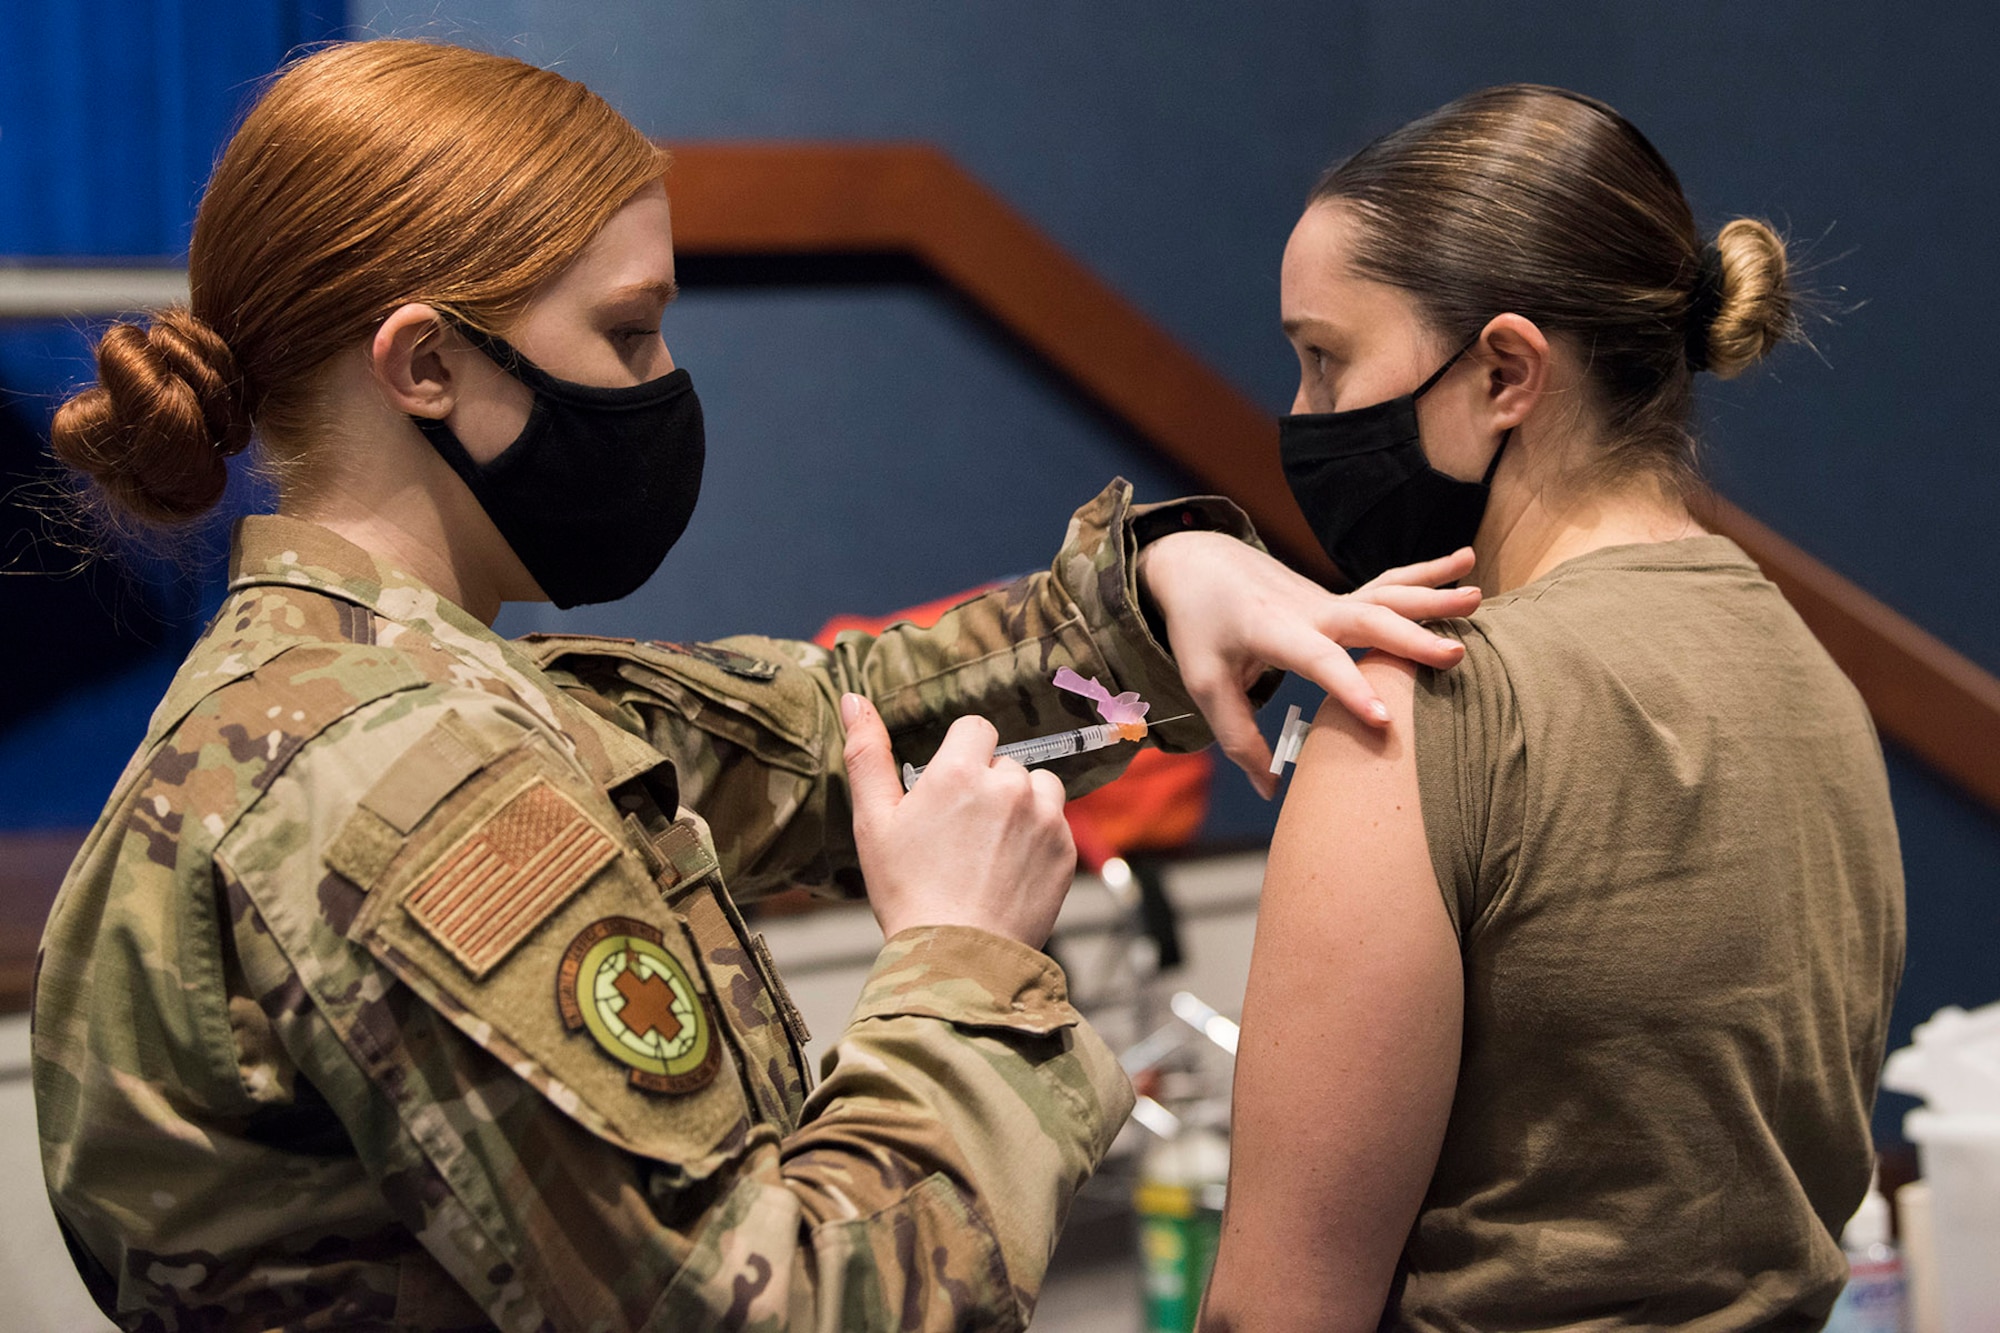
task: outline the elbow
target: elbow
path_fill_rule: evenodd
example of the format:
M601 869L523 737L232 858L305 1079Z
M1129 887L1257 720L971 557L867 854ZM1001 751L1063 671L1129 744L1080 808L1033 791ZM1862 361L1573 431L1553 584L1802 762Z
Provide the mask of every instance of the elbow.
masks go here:
M1263 1327L1279 1327L1276 1317L1278 1312L1267 1306L1260 1309L1257 1303L1245 1299L1244 1284L1232 1280L1230 1271L1218 1262L1202 1297L1197 1319L1197 1333L1243 1333Z
M1300 1300L1298 1291L1270 1291L1268 1300L1247 1301L1242 1292L1212 1283L1202 1302L1197 1327L1198 1333L1254 1333L1258 1330L1283 1330L1288 1333L1310 1330L1314 1333L1376 1333L1382 1322L1379 1308L1371 1312L1353 1309L1330 1292L1327 1300Z

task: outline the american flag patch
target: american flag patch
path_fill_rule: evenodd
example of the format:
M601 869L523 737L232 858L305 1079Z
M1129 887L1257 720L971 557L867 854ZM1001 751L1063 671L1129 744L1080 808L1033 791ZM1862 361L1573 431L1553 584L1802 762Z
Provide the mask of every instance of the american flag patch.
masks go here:
M476 978L490 971L619 851L617 845L575 802L539 777L453 847L404 900L411 916Z

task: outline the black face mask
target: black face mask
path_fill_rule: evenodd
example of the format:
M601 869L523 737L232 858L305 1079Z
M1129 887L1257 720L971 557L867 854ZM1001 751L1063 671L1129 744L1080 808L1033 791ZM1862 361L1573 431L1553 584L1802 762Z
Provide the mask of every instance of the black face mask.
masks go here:
M465 337L533 392L533 407L520 437L487 463L475 462L444 420L412 417L424 437L462 479L529 573L558 608L616 600L645 584L684 531L698 498L705 457L704 417L686 369L635 386L609 389L562 380L537 367L502 339L460 325Z
M1473 541L1483 516L1491 482L1512 431L1504 434L1482 479L1477 483L1458 480L1432 468L1422 447L1416 404L1477 342L1475 338L1411 393L1366 407L1341 412L1288 415L1280 423L1280 459L1293 495L1327 554L1357 586L1392 568L1446 555Z

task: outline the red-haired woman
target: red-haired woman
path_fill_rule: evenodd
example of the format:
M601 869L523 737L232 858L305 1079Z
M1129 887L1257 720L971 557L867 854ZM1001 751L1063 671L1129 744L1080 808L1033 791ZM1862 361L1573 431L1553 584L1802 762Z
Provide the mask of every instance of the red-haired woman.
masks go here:
M105 334L97 384L60 412L53 443L123 515L170 524L201 515L254 433L279 484L279 512L240 525L223 609L179 673L64 887L47 928L35 999L35 1082L49 1191L80 1268L105 1312L129 1328L1014 1328L1028 1317L1061 1216L1130 1105L1117 1064L1067 1002L1061 973L1040 953L1074 864L1056 777L992 760L996 729L1056 708L1046 681L1061 664L1149 694L1163 715L1200 705L1240 760L1261 750L1243 691L1268 663L1307 670L1374 718L1379 705L1334 641L1378 644L1445 665L1460 651L1393 614L1463 613L1477 594L1381 586L1370 604L1329 598L1256 552L1223 502L1134 507L1120 484L1080 512L1051 570L963 606L935 630L847 640L833 653L761 639L701 648L508 644L488 627L503 600L604 601L629 593L657 568L694 506L705 449L698 401L659 333L675 285L664 155L585 88L541 69L447 46L384 41L325 50L278 77L228 146L203 200L190 253L191 305ZM811 1094L796 1011L732 897L798 879L865 891L888 941ZM903 795L885 728L944 733L926 778ZM1177 659L1148 633L1141 598L1163 615ZM1164 744L1202 744L1193 722L1160 729ZM1457 577L1462 559L1408 574L1403 583Z

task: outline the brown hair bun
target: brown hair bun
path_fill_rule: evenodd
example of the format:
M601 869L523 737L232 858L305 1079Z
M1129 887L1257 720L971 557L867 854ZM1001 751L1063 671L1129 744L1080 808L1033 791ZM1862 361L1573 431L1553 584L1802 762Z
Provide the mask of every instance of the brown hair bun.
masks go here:
M1356 272L1409 292L1441 345L1464 346L1499 312L1518 313L1577 349L1606 429L1594 476L1606 484L1645 472L1686 489L1698 485L1695 438L1690 428L1695 371L1731 377L1798 332L1783 243L1766 223L1738 218L1705 247L1679 180L1654 145L1613 107L1572 91L1536 85L1507 85L1478 90L1384 136L1328 172L1312 194L1312 203L1341 202L1358 221L1351 260Z
M249 444L251 428L236 360L224 339L185 307L173 307L154 314L149 328L123 322L113 326L100 338L96 351L98 383L65 403L55 416L51 439L57 458L88 476L120 507L151 524L175 525L197 518L220 500L227 483L226 459Z
M1796 321L1785 244L1772 227L1760 220L1740 217L1723 226L1714 243L1721 259L1720 301L1706 334L1707 370L1720 378L1728 379L1743 372L1783 341L1796 335Z

